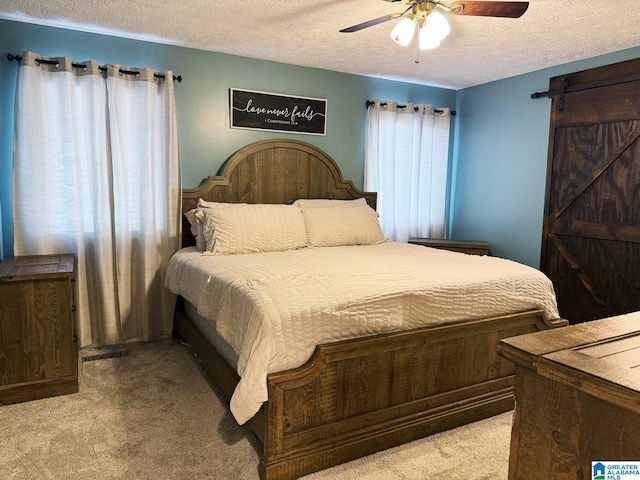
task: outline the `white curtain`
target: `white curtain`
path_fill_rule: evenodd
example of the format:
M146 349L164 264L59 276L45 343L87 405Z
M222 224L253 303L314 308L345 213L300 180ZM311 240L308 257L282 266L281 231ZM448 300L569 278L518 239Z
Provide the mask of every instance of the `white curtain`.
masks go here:
M164 80L147 69L134 69L111 65L103 67L92 61L74 63L68 58L47 58L25 51L19 68L15 108L14 163L13 183L14 247L16 256L70 252L76 254L76 327L80 346L154 339L171 333L174 298L163 286L164 273L171 254L179 247L180 167L172 73L164 72ZM43 59L58 62L54 65L37 61ZM135 76L122 70L140 72Z
M385 236L393 240L405 242L411 237L446 238L446 201L450 122L450 110L446 108L436 110L430 105L407 104L399 107L396 102L375 100L368 108L368 121L366 139L364 190L378 192L378 209L381 227Z

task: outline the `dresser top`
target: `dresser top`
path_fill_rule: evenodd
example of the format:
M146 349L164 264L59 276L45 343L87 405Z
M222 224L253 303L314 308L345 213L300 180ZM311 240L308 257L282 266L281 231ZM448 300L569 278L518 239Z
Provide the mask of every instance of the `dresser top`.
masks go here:
M632 313L501 340L499 346L499 354L520 365L535 370L538 374L566 384L595 396L640 413L640 312Z
M21 256L9 258L0 263L0 282L21 281L37 279L68 277L73 276L74 268L74 254L60 254L58 255L47 255Z

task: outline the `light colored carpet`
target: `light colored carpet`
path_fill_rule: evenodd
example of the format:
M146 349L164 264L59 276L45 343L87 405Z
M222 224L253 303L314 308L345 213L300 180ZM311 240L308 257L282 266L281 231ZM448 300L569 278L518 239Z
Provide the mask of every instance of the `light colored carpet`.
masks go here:
M0 478L4 480L71 479L95 480L112 479L216 479L257 480L257 442L248 428L237 425L225 405L223 398L188 349L173 340L125 345L132 355L79 363L80 393L0 407ZM486 420L436 435L304 477L308 480L342 479L347 480L417 480L439 478L450 480L503 480L507 478L511 418L510 412ZM81 351L81 357L103 353L106 349L89 349Z

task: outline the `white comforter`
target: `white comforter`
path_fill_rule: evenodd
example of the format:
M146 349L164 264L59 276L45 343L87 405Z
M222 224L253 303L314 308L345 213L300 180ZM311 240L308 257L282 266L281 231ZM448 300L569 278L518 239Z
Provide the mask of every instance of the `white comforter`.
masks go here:
M316 248L279 252L238 255L209 255L198 252L195 247L182 249L171 259L166 285L173 292L181 295L196 306L201 315L215 322L217 333L231 345L238 355L237 371L241 378L231 399L231 411L240 425L250 419L267 399L266 374L300 366L310 357L316 344L382 332L414 328L431 323L484 317L541 308L548 319L558 318L555 295L551 281L536 269L507 260L493 257L469 255L402 243L387 242L379 245Z

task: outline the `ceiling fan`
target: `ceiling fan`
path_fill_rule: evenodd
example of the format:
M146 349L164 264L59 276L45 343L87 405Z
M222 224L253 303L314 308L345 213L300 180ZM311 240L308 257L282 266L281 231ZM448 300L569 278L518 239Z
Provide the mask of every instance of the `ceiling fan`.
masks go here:
M511 18L518 18L524 14L528 8L530 2L522 1L502 1L462 0L444 3L439 0L384 0L393 3L401 3L408 6L404 12L390 14L339 30L343 33L351 33L386 22L393 19L400 18L400 20L391 32L391 38L401 45L405 46L409 44L416 30L419 30L419 49L425 49L434 48L450 33L450 28L446 18L438 10L451 14L460 15Z

